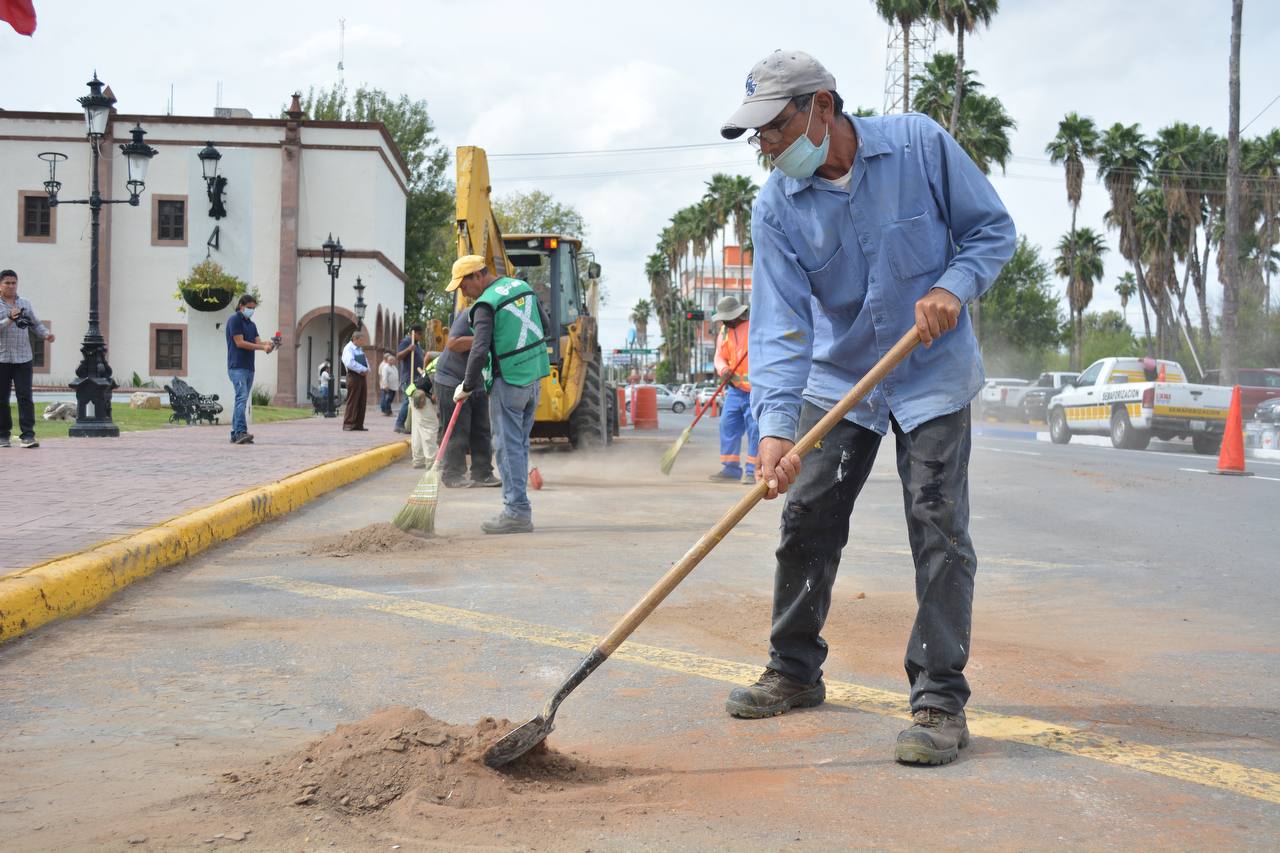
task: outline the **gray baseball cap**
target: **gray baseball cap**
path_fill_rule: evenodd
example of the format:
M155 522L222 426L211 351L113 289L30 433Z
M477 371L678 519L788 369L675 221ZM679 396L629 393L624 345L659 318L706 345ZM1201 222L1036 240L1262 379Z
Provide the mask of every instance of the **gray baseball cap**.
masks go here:
M764 126L778 116L791 98L822 90L833 91L837 88L834 76L811 55L797 50L777 50L755 64L746 79L745 96L741 106L731 115L721 129L722 136L728 139L736 139L749 129Z

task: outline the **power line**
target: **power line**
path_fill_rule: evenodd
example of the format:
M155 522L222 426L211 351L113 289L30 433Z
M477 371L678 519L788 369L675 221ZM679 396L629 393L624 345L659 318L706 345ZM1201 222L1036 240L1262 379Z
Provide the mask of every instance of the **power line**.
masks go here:
M1246 129L1280 99L1280 94L1279 94L1274 98L1252 119L1240 129L1241 134Z

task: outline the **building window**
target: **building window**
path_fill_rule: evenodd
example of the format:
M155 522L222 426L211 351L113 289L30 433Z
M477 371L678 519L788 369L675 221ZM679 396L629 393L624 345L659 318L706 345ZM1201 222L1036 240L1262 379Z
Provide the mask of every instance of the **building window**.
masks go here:
M150 355L150 371L151 375L182 376L187 375L187 353L186 326L179 324L151 324Z
M19 191L18 230L18 242L29 242L52 243L56 238L56 209L50 206L47 194L39 191Z
M187 245L187 240L187 196L161 195L153 195L152 200L153 207L152 240L153 245Z

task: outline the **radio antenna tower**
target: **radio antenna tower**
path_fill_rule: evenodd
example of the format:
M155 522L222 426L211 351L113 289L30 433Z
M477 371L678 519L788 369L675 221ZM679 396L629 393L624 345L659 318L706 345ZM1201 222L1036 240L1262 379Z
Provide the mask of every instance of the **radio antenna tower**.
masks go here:
M339 86L344 87L344 63L345 41L345 18L339 18L340 27L339 46L339 53L337 67L339 78Z
M894 22L888 29L886 68L883 114L904 112L905 95L903 78L904 38L902 27ZM924 66L932 58L938 35L938 23L933 21L921 21L910 27L905 46L909 60L908 76L910 81L912 98L918 86L914 79L924 73Z

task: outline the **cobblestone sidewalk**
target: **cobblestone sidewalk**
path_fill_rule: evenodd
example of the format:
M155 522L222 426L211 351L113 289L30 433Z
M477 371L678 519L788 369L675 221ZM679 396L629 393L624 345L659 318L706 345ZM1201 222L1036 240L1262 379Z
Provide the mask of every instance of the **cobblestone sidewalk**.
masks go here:
M0 449L4 483L0 491L0 514L7 534L0 558L0 574L12 572L134 532L255 487L270 483L323 463L402 438L392 431L393 420L376 416L376 409L367 432L343 432L340 419L313 418L253 425L254 445L230 445L226 426L196 426L123 433L118 439L46 439L38 449Z

